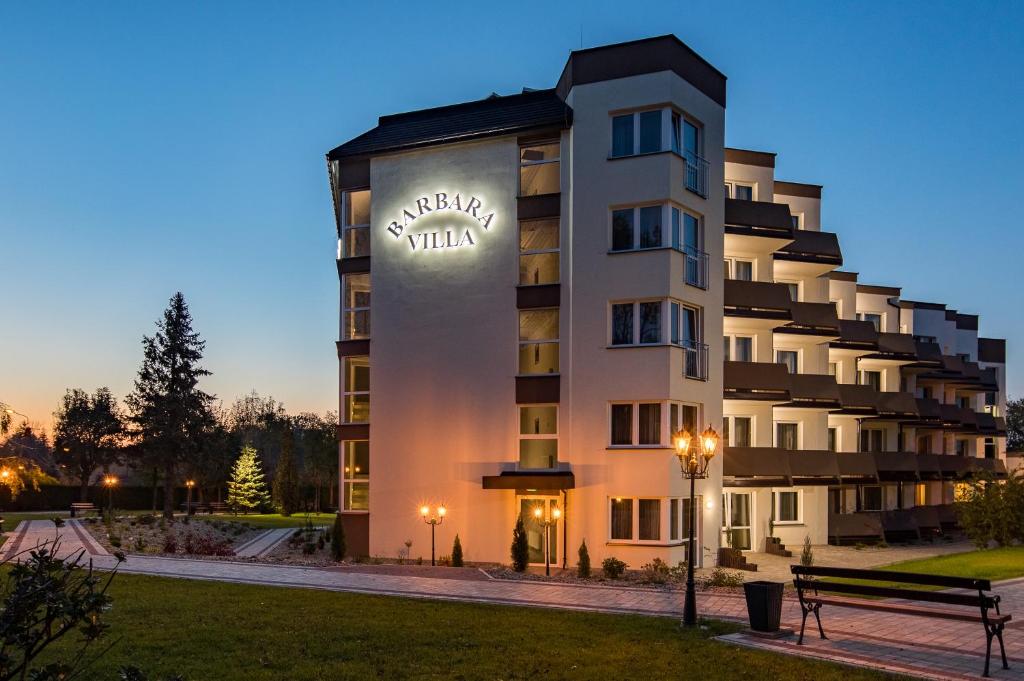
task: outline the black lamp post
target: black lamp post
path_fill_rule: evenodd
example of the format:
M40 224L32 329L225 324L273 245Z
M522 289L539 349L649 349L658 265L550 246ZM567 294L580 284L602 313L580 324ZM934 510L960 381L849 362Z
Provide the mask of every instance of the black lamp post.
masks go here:
M435 514L431 515L429 506L422 506L420 510L423 521L431 526L431 565L436 566L435 553L435 531L437 526L443 523L444 518L446 515L446 508L442 506L437 507Z
M189 518L193 513L192 504L192 493L195 481L191 479L187 479L185 484L187 489L186 512L185 522L188 522Z
M695 480L707 478L710 463L716 452L720 435L709 425L701 434L698 447L691 447L693 436L683 428L674 437L674 445L683 476L690 480L690 512L686 590L683 622L684 626L695 626L697 622L696 601L694 571L696 559L695 538L695 527L697 519L697 511L695 503Z
M535 520L544 530L545 562L545 570L546 576L550 576L550 528L556 526L561 514L561 510L556 507L552 509L550 518L544 519L544 512L542 506L537 505L534 509L534 516Z
M112 520L113 507L112 502L112 496L114 487L118 484L118 478L113 475L106 475L103 480L103 484L107 487L108 493L108 514Z

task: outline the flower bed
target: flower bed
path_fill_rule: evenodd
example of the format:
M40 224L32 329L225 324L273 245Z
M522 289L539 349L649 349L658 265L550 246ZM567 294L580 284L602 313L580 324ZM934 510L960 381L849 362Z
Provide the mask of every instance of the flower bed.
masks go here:
M184 518L169 520L149 515L135 516L119 516L109 523L99 518L84 518L81 523L103 547L112 552L117 550L132 554L209 556L234 557L234 548L248 541L263 531L244 522L226 521L209 521L199 522L194 519L186 523Z

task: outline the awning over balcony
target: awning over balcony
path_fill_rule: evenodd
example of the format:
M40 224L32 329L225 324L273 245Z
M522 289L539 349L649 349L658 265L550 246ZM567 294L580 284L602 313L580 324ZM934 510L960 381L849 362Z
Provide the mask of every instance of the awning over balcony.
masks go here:
M760 236L789 241L793 239L795 231L792 226L792 216L787 204L726 198L724 220L726 234L734 234L744 236Z
M878 397L879 392L870 386L847 384L838 384L840 395L840 404L841 408L838 413L858 415L872 415L877 413Z
M927 453L917 454L917 462L919 474L921 480L941 480L943 477L943 469L941 461L942 455Z
M880 512L861 512L859 513L844 513L840 514L830 513L828 519L828 530L829 536L834 538L838 543L844 540L851 541L859 539L874 538L882 539L883 531Z
M742 362L731 361L724 363L723 373L724 397L729 399L759 400L783 402L790 400L790 376L785 365L774 363Z
M779 333L791 333L805 335L818 335L836 337L840 336L840 323L836 313L835 304L828 303L790 302L790 307L792 322L774 330Z
M873 453L880 481L914 481L918 479L918 468L915 454L903 452L877 452Z
M913 418L918 418L917 402L912 394L904 392L879 392L877 395L879 416L887 418Z
M864 350L872 350L876 347L879 335L872 322L843 319L839 321L840 335L839 339L830 343L831 347Z
M837 463L842 481L846 484L871 483L878 481L878 471L873 454L861 452L842 452L837 454Z
M724 303L727 315L734 316L786 320L791 320L791 301L788 288L784 284L726 279L724 283Z
M911 361L917 359L917 346L912 335L897 333L883 333L878 334L878 358L899 359Z
M813 450L788 451L790 472L793 485L833 485L838 483L840 479L840 471L836 452Z
M1004 461L998 459L978 458L973 458L971 461L974 472L985 472L997 478L1005 478L1007 475L1007 470Z
M814 374L788 374L790 381L789 389L791 401L784 406L834 409L840 407L841 401L839 389L834 376Z
M561 491L575 488L574 474L570 471L503 471L499 475L483 476L482 483L483 489L490 489L536 491Z
M839 266L843 265L843 258L836 233L798 229L793 232L793 241L773 254L774 260L782 260L817 263Z
M937 367L941 367L942 363L942 359L941 348L937 343L921 341L916 341L915 344L917 363L922 366Z
M723 465L724 486L789 486L791 477L789 451L768 447L725 447Z

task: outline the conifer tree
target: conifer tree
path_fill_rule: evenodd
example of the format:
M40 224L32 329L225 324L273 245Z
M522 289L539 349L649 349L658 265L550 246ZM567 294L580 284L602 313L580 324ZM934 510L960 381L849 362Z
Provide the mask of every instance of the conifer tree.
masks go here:
M461 542L458 534L455 535L451 556L451 563L452 567L463 567L464 565L463 552Z
M521 515L517 520L513 533L513 541L511 547L511 554L513 569L518 572L524 572L527 568L529 560L529 548L527 535L524 523Z
M275 473L273 484L273 495L275 503L282 516L289 516L300 509L301 499L299 473L294 454L294 436L291 428L287 428L282 435L281 452Z
M235 464L228 485L228 494L227 503L236 510L240 508L246 513L256 509L269 501L263 472L255 449L248 445L242 448L241 454Z
M577 567L578 577L583 578L589 578L591 573L591 566L588 548L587 548L585 540L581 543L578 553L578 560Z
M336 513L333 529L331 535L331 551L332 557L336 562L340 562L345 558L346 549L345 536L341 513Z

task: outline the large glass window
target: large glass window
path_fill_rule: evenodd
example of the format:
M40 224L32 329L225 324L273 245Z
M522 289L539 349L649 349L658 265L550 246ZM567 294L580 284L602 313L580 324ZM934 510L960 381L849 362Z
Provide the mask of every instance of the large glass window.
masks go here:
M633 155L634 149L634 116L630 114L612 117L612 156L617 157Z
M662 233L662 226L663 210L661 205L654 206L646 206L639 209L640 225L639 244L641 248L654 248L663 246Z
M532 405L519 407L519 467L526 469L552 469L557 467L558 459L558 448L557 405Z
M638 499L639 523L639 529L638 536L640 541L660 541L661 537L660 527L661 513L661 499Z
M731 279L743 281L753 281L753 262L748 260L732 259L726 259L725 264L726 276Z
M730 433L732 446L741 447L750 447L752 438L752 418L748 416L736 416L731 418L731 427ZM730 421L727 417L726 422Z
M628 498L613 498L610 505L611 511L611 527L610 538L613 540L622 540L631 541L633 538L633 500Z
M519 223L520 238L519 243L519 285L553 284L559 282L559 219L524 221Z
M798 438L798 423L793 423L776 422L776 447L794 451L799 449Z
M369 385L369 358L365 356L351 356L344 358L343 367L343 389L344 407L342 417L342 423L369 423L370 400Z
M785 365L789 373L794 374L798 373L798 352L789 350L776 350L776 362Z
M612 251L634 250L634 208L614 210L612 216Z
M539 310L520 310L519 315L519 374L538 374L557 373L559 369L559 309L541 309Z
M882 429L874 428L870 429L866 428L861 430L861 452L881 452L885 451L885 431Z
M864 486L861 488L862 506L862 510L867 511L881 511L883 507L882 486Z
M663 301L645 301L637 303L612 303L611 308L611 345L655 344L663 342L662 323Z
M638 445L657 445L661 444L661 403L639 403L638 408Z
M634 307L633 303L612 304L612 345L629 345L634 343L634 317L633 313Z
M799 491L779 491L774 494L775 498L775 522L780 523L799 523L801 519L800 514Z
M344 441L343 446L343 510L369 510L369 441Z
M662 150L661 130L662 124L662 110L640 112L638 116L639 138L637 148L637 153L650 153Z
M632 431L633 417L633 404L613 404L610 411L611 419L611 425L610 442L612 446L623 445L633 445Z
M370 274L366 273L359 274L347 274L343 276L342 317L342 340L362 339L370 338Z
M342 193L342 233L340 257L344 258L370 255L370 216L371 194L370 190L347 191Z
M660 301L639 302L639 343L643 344L658 343L661 341L661 311L662 305Z
M560 192L560 143L556 141L549 143L520 148L520 196L529 196L556 193Z

